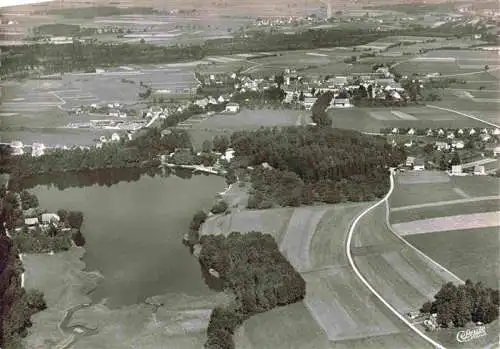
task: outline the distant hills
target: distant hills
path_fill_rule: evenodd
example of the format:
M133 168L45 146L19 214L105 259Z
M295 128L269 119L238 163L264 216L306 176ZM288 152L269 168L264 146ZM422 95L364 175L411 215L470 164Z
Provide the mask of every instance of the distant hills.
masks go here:
M242 15L263 16L296 15L307 14L320 7L325 6L323 0L207 0L56 0L43 3L19 6L3 9L2 12L31 12L44 11L52 9L81 7L102 6L131 7L152 7L160 9L171 9L188 10L195 9L199 12L206 13L224 15ZM374 1L370 0L330 0L334 11L339 10L344 10L348 8L361 8L365 6L373 6ZM377 0L376 5L422 3L422 0L415 1L411 0ZM425 4L448 2L441 0L426 0ZM28 0L4 0L10 3L16 1L30 1ZM43 1L41 0L30 0L33 1Z

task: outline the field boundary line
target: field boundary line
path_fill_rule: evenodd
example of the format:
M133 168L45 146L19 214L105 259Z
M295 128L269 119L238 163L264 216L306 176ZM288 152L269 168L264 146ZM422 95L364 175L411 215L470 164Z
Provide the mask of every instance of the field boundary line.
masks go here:
M474 202L492 200L500 200L500 195L495 196L491 196L473 197L461 199L452 200L444 201L431 202L423 204L419 204L402 206L391 208L391 211L394 212L424 208L437 206L450 205Z
M474 120L482 122L490 126L493 126L497 128L500 128L500 126L498 125L482 119L472 115L463 113L452 109L440 107L439 106L431 105L426 104L425 106L431 108L442 110L450 112L467 117Z
M414 250L421 256L429 262L438 268L445 272L458 283L465 283L464 281L452 272L431 258L423 252L394 231L392 226L390 222L390 208L388 200L385 201L386 207L386 224L389 230L400 240L408 246Z
M356 275L369 290L395 315L406 325L424 340L438 349L446 349L446 348L428 336L409 321L402 315L378 293L365 278L358 269L351 255L351 243L354 231L359 221L368 213L380 205L388 200L394 189L394 184L393 171L391 168L390 181L390 188L388 192L383 198L360 213L353 222L349 229L345 248L348 261Z

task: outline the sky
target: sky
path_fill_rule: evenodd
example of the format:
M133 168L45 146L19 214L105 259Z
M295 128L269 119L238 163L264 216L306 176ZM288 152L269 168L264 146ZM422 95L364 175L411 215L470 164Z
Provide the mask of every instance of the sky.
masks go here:
M30 4L46 2L47 2L51 0L0 0L0 7L6 7L18 5Z

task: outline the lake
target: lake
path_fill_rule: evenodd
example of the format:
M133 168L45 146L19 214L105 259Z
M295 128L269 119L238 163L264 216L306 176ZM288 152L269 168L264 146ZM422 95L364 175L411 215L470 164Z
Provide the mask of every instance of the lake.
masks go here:
M79 210L84 213L84 223L82 231L86 239L86 253L84 257L88 270L98 270L105 277L91 296L96 303L106 298L108 307L117 307L142 302L146 297L168 293L179 293L196 296L211 293L203 280L199 264L182 243L182 237L186 233L193 214L198 209L211 207L215 195L224 189L226 181L222 177L202 175L193 175L190 180L172 175L166 177L142 175L138 181L122 182L108 186L99 186L75 187L61 190L54 186L40 185L30 190L39 197L41 207L54 211L60 208Z

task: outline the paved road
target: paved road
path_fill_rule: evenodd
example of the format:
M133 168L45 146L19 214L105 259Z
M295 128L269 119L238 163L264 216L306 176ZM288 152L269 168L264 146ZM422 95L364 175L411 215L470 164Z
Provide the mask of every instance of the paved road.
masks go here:
M430 207L458 204L474 202L490 200L500 200L500 194L495 196L490 196L476 197L460 199L445 201L432 202L428 203L395 207L391 208L391 212L416 209Z
M490 126L497 127L495 128L500 128L500 126L494 123L487 121L475 116L469 114L463 113L459 111L447 108L445 108L433 105L426 105L426 107L442 110L457 114L463 116L470 118L474 120L482 122Z
M345 246L346 254L351 267L358 278L370 291L378 299L387 307L387 309L397 317L415 333L429 344L438 349L446 349L445 347L428 336L408 320L405 316L401 314L379 293L361 273L353 259L351 251L353 234L356 229L359 222L365 215L377 207L382 204L387 205L388 200L394 189L394 178L391 172L390 181L390 189L385 197L362 212L355 220L349 230Z

